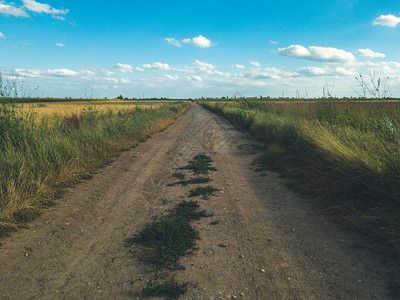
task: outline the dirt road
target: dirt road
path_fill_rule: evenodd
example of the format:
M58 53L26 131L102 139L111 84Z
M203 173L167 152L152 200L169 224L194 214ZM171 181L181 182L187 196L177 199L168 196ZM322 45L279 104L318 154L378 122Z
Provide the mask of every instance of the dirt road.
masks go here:
M148 267L137 259L133 246L129 248L124 245L124 239L139 231L155 215L159 215L187 197L190 187L166 186L176 180L171 177L177 168L184 165L201 151L212 156L217 171L212 173L212 185L222 190L209 200L197 199L202 207L215 214L213 218L204 218L194 223L201 236L195 252L182 260L185 270L176 272L176 279L181 282L191 281L189 290L182 299L226 299L229 294L241 299L386 299L388 295L384 268L376 257L363 247L365 242L358 236L338 228L316 211L304 200L285 187L285 180L272 173L261 174L253 170L252 162L256 155L253 142L224 119L209 112L198 105L194 105L169 128L130 151L124 153L113 163L102 170L91 179L80 184L66 193L56 206L47 211L27 228L4 240L0 252L0 299L142 299L140 290L148 277ZM209 225L212 220L220 222L216 225Z

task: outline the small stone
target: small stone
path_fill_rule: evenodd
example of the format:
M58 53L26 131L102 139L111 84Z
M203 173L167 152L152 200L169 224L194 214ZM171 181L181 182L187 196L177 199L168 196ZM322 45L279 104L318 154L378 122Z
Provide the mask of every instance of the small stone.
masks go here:
M244 296L244 293L241 293L238 295L243 296Z
M243 259L244 257L244 255L240 255L239 258Z
M264 273L266 272L265 269L260 269L261 272Z
M27 256L30 254L26 253L24 255L25 257L29 257Z
M234 295L232 295L232 299L236 299L238 298Z

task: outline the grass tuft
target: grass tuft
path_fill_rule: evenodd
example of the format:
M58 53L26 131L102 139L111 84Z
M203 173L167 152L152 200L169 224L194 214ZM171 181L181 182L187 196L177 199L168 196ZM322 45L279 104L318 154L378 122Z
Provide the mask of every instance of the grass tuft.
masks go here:
M203 196L202 197L203 199L208 200L209 200L211 195L215 195L215 192L219 190L218 189L213 187L214 186L207 186L205 187L198 187L195 189L190 191L189 197Z
M183 201L170 211L169 215L163 217L147 224L144 229L134 236L132 241L143 245L148 249L143 254L141 258L145 261L151 263L160 268L176 268L180 267L178 263L179 259L191 252L195 245L195 241L200 238L198 232L191 226L190 221L199 219L202 217L208 217L206 211L197 211L199 207L198 203L193 201Z
M193 160L189 161L188 165L184 166L179 169L185 169L192 170L195 175L200 174L208 174L209 171L217 171L217 169L216 168L211 166L211 165L213 161L210 156L209 156L204 153L199 153L201 154L196 155Z
M165 296L166 296L168 300L171 299L178 299L181 295L185 294L187 290L188 282L182 283L181 284L176 282L172 280L164 281L161 282L157 281L149 280L146 287L141 291L147 296L149 297L160 296L158 297Z
M186 186L190 184L198 184L207 183L211 181L212 181L212 179L207 177L197 177L187 180L181 180L175 183L169 184L168 185L168 186L172 186L175 185L180 184L184 186Z

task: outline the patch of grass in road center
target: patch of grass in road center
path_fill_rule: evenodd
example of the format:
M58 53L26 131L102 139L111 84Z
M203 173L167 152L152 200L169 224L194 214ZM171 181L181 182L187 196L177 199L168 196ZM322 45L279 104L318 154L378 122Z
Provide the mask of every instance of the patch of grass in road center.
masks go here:
M195 189L190 191L189 197L202 196L203 199L207 200L209 199L211 195L215 195L215 192L219 190L218 189L213 187L214 186L208 186L204 187L198 187Z
M209 156L204 153L199 153L201 154L196 155L193 160L189 161L188 165L184 166L179 169L184 169L191 170L193 171L195 175L200 174L208 174L209 171L217 171L217 169L216 168L211 166L211 165L213 161L210 156Z
M178 262L181 257L186 255L192 251L195 245L195 241L199 238L199 234L190 224L190 220L199 220L200 218L209 216L205 210L198 211L199 206L197 202L191 201L183 201L170 211L168 215L155 220L155 221L146 225L144 229L134 236L131 242L139 243L145 246L147 251L142 252L141 259L153 264L161 269L164 268L175 269L180 267Z
M143 288L142 292L147 296L152 297L157 296L161 297L162 296L166 296L168 300L169 299L177 299L182 295L186 293L189 282L182 283L178 283L173 280L161 281L162 282L157 281L149 280L146 287L144 288Z
M172 186L178 184L182 184L180 185L186 186L190 184L196 184L207 183L211 181L212 181L212 179L207 177L197 177L187 180L181 180L177 182L169 184L168 185L168 186Z
M183 180L185 178L185 174L181 172L175 172L172 176L179 179L179 180Z

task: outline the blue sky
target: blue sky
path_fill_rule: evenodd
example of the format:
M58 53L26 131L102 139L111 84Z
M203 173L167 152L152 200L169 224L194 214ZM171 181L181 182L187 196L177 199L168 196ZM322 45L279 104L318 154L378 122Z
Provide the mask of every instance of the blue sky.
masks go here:
M400 2L392 0L384 1L369 0L301 1L217 0L211 1L114 1L110 2L55 0L0 0L0 66L4 76L14 79L16 75L32 87L40 85L40 95L63 97L84 97L92 90L95 97L114 97L120 94L129 97L184 97L232 96L237 91L246 96L292 96L299 95L321 96L323 86L333 88L333 96L357 96L357 82L354 77L361 73L375 72L382 77L389 77L390 95L400 97Z

